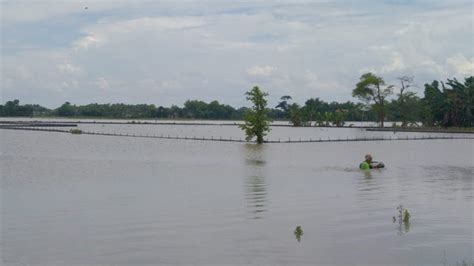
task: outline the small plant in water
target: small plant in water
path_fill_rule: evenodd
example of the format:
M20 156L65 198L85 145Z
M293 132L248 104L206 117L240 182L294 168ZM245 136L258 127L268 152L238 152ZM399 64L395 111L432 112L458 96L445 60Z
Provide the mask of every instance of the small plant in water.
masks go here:
M408 209L404 208L403 205L399 205L397 208L398 214L398 221L401 222L408 223L411 217L410 213L409 213ZM394 215L393 218L393 222L396 222L397 219Z
M82 134L82 130L78 129L71 129L70 132L72 134Z
M411 216L408 210L409 209L404 208L403 205L399 205L397 208L398 213L398 217L393 216L392 219L393 219L393 223L396 223L398 219L399 229L399 233L402 234L403 234L403 232L402 228L404 229L405 233L408 233L410 226L410 220Z
M295 230L294 231L295 238L296 238L299 243L301 240L301 238L303 235L304 234L302 229L301 226L297 226Z
M404 223L408 223L411 216L408 210L409 209L404 209L403 216L403 221Z

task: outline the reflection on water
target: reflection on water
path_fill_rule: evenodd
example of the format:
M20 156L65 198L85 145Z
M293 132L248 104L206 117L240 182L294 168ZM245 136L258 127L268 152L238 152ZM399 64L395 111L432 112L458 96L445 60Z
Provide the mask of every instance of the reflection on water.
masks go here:
M265 181L265 165L266 163L264 153L265 146L263 145L247 144L243 146L245 157L245 163L246 175L244 183L245 192L245 196L247 203L248 212L251 214L253 219L258 219L263 218L263 213L266 212L267 192L267 185Z
M373 199L373 196L382 193L383 183L378 180L380 172L378 171L374 173L371 171L375 171L373 170L360 170L361 174L361 176L358 180L357 182L358 192L360 192L360 196L364 199L369 200Z
M406 222L399 220L397 224L397 231L400 236L409 232L410 228L410 222Z
M363 172L365 179L363 180L371 180L372 178L372 174L370 170L363 170Z

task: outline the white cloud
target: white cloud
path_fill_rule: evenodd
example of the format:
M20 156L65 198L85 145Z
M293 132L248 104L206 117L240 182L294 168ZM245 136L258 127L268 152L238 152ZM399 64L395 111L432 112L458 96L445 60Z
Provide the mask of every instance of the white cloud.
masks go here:
M178 81L174 80L165 80L160 82L161 87L168 89L176 89L184 87Z
M270 76L273 72L275 69L276 68L268 65L259 66L257 65L247 69L246 71L249 75L256 76Z
M383 65L380 69L380 73L386 73L398 70L403 70L405 67L402 57L399 53L394 53L392 57L391 56L391 61L387 64Z
M81 15L86 16L106 11L125 7L130 4L123 0L105 1L96 1L92 2L88 1L68 1L46 0L1 0L2 16L2 22L8 24L15 23L36 22L61 17L65 18L72 15ZM84 9L87 5L88 9Z
M68 63L58 64L57 67L58 69L61 74L80 74L82 73L82 69L78 66L73 65Z
M275 99L284 94L289 94L302 101L310 97L320 97L326 100L351 100L351 90L363 70L372 70L383 76L387 83L393 83L399 74L413 74L420 83L472 74L472 37L468 33L472 32L473 17L466 4L445 2L443 8L433 8L427 1L423 6L374 4L370 6L335 0L324 3L309 1L248 2L190 1L185 2L137 0L138 4L125 1L97 1L87 3L89 10L83 10L84 3L65 4L47 0L35 1L2 1L2 30L7 31L2 42L9 45L2 47L2 97L36 101L54 107L68 100L79 104L99 101L114 102L150 102L163 105L180 104L189 98L214 99L237 106L246 104L243 93L254 85L262 86ZM46 26L49 38L39 40L38 36Z
M74 89L79 87L79 82L76 80L69 80L61 82L59 88L58 86L59 91L63 91L69 89Z
M91 34L81 38L76 41L75 41L73 45L75 50L84 49L86 50L90 48L91 47L97 47L99 46L105 42L105 38L101 36L97 35L91 33Z
M110 84L108 80L104 77L100 77L96 79L95 84L98 88L105 90L110 88Z
M307 70L304 75L304 80L308 87L315 89L319 91L327 91L329 92L337 90L340 86L336 81L326 81L322 80L318 74L314 72Z
M86 50L93 47L99 47L111 39L123 38L128 36L132 36L140 33L153 34L161 34L160 31L167 30L183 30L189 28L199 27L204 25L205 23L202 18L194 17L145 17L141 18L122 21L108 21L106 20L82 30L86 36L85 36L75 41L73 46L77 50L83 49Z
M474 74L474 56L469 59L464 56L464 55L460 54L456 54L446 59L446 61L454 70L455 75L460 76L473 76Z
M428 73L435 77L440 77L449 75L447 73L447 72L443 66L435 61L431 59L427 59L422 61L421 60L419 67L421 67Z

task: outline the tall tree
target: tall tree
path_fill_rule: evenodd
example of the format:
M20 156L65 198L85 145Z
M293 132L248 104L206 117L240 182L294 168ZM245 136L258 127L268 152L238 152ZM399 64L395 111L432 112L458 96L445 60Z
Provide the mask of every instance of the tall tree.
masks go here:
M424 125L429 126L433 126L438 124L445 120L445 113L447 113L448 109L447 103L442 91L440 88L440 82L435 80L430 84L425 84L423 103L424 108L423 113L423 121Z
M55 110L55 114L59 116L72 116L74 115L76 111L76 107L70 104L70 102L65 102L64 104L59 107Z
M289 107L288 101L292 99L292 97L288 95L285 95L280 98L280 100L281 100L275 108L278 108L284 111L285 113L288 109Z
M360 81L356 84L356 88L352 92L353 97L356 97L363 101L368 103L373 101L373 108L376 113L378 117L378 121L381 127L383 127L386 113L385 107L386 99L388 96L392 94L393 89L393 85L386 86L383 79L369 72L369 73L364 74L360 77Z
M398 96L398 107L399 111L400 119L402 123L401 127L406 127L409 122L415 122L416 118L415 117L416 110L417 108L416 104L418 100L416 97L416 93L408 90L409 88L413 86L414 77L410 76L402 76L397 78L400 82L400 90Z
M446 85L450 86L450 89L444 89L447 94L448 100L454 107L452 111L453 115L452 119L454 125L459 126L471 126L473 122L473 118L472 114L474 107L474 75L465 79L464 83L459 82L456 78L450 79L447 80Z
M428 125L440 125L445 127L456 126L472 126L474 118L472 114L474 111L474 77L472 76L465 79L464 84L455 78L447 80L446 85L442 82L434 81L430 84L425 84L425 97L422 99L423 103L423 120ZM439 88L439 84L441 84L441 88Z
M303 115L303 111L301 107L296 103L294 103L288 106L288 108L287 115L290 120L291 123L296 127L303 126L306 122L304 119Z
M328 105L325 103L318 98L311 98L306 101L304 106L302 107L304 116L304 120L308 122L309 122L310 125L312 121L315 120L316 116L317 113L323 111L324 107L324 104Z
M252 102L253 106L244 113L244 124L240 126L245 132L246 136L246 140L249 141L255 137L258 144L262 144L264 142L264 138L270 130L269 126L270 122L270 118L268 116L267 101L265 97L269 94L260 90L258 86L254 86L252 90L246 92L246 99Z
M294 103L290 104L289 102L292 98L291 96L287 95L280 97L280 101L281 100L275 108L280 109L284 112L284 116L289 119L293 126L302 126L304 122L303 119L303 111L301 107L296 103Z

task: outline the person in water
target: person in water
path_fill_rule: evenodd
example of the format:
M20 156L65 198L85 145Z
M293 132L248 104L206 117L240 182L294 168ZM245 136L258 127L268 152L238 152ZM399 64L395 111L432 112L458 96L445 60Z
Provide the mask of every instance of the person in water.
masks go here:
M359 166L360 169L365 170L377 168L383 168L384 166L385 165L381 162L377 162L373 161L371 154L367 154L366 156L365 154L365 159Z

